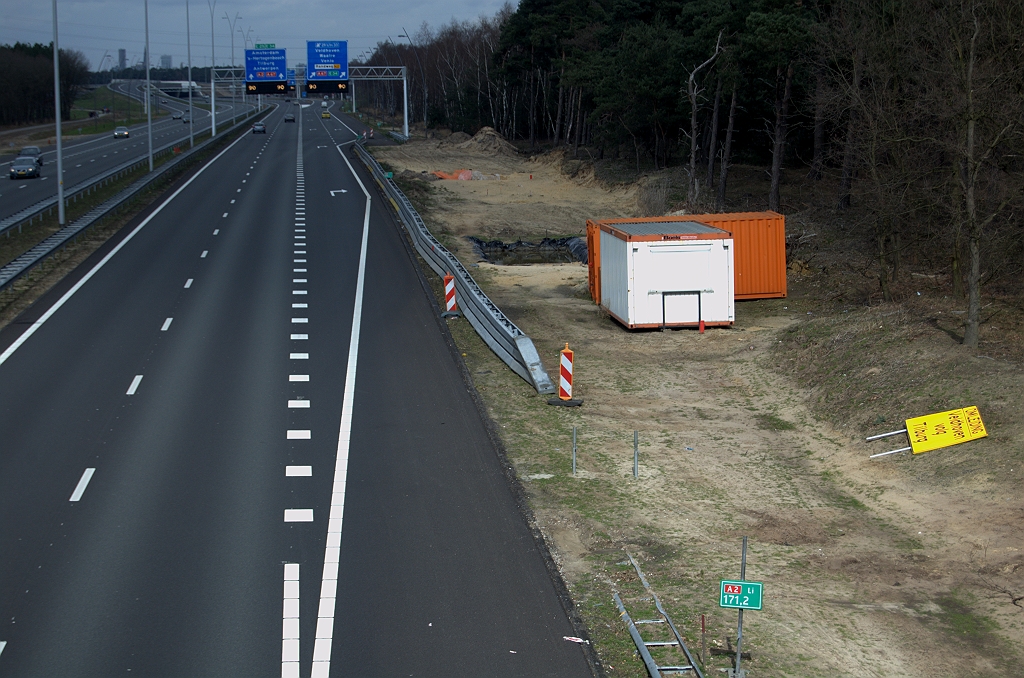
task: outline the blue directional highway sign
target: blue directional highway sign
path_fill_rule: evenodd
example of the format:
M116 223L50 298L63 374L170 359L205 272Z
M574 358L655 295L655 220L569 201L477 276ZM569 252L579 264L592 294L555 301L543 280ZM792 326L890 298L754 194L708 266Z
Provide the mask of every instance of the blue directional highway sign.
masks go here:
M246 82L281 82L286 80L286 49L245 49Z
M307 41L307 64L306 81L343 81L348 79L347 41Z

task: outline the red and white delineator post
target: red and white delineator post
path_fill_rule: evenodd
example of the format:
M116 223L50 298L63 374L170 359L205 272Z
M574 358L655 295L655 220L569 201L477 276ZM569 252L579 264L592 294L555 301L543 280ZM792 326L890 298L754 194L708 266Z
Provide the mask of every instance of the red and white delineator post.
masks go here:
M455 280L453 276L449 273L444 276L444 284L446 309L442 316L443 318L456 317L461 317L457 305L456 297Z
M570 350L567 342L565 348L560 353L559 385L558 396L560 400L567 401L572 400L573 387L572 383L573 379L573 368L574 352Z

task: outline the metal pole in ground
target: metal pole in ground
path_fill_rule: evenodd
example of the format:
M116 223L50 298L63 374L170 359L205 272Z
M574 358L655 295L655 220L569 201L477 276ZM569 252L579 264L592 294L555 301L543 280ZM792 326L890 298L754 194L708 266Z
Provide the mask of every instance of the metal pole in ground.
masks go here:
M572 454L572 472L573 476L576 476L577 470L577 427L573 426L573 431Z
M633 470L633 474L634 478L638 478L638 431L634 429L634 451Z
M215 71L215 48L214 29L216 0L211 1L207 0L211 16L211 55L210 86L211 92L210 97L211 129L211 137L215 137L217 132L216 125Z
M65 209L64 198L62 144L61 109L58 34L57 7L56 0L52 1L53 26L53 58L56 130L56 139L58 202L58 215L59 225L63 227L65 223Z
M743 673L741 670L741 657L743 614L744 610L741 607L738 611L737 646L735 664L735 674L736 678L743 678ZM742 542L741 571L740 580L745 582L745 574L748 538L744 536Z

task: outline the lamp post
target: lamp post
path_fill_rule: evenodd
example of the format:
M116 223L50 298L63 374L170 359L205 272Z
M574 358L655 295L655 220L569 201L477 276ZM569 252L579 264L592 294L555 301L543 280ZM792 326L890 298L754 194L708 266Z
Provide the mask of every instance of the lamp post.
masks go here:
M403 28L404 33L397 37L407 39L413 48L420 71L423 84L423 88L424 108L423 115L425 130L425 138L427 134L428 115L427 112L427 96L428 96L426 79L422 64L418 55L418 49L411 39L407 31Z
M150 71L150 51L148 21L148 0L145 0L144 5L145 27L145 38L146 42L145 55L146 83L147 121L148 145L148 163L150 172L154 170L153 155L152 122L151 88Z
M190 148L194 147L193 109L192 94L192 68L190 44L190 25L189 0L186 0L187 45L187 53L188 69L187 73L189 96L189 134Z
M58 217L59 225L63 227L65 223L65 210L63 184L62 132L61 123L61 108L59 62L57 7L56 0L52 0L53 28L53 50L54 84L56 124L56 147L58 190Z
M228 21L231 32L231 58L232 80L232 124L234 124L237 115L236 92L237 84L235 76L234 45L234 36L235 26L238 19L243 18L236 12L234 19L230 18L225 11L224 19Z
M216 112L215 89L215 52L214 29L216 0L207 0L210 11L211 21L211 62L210 77L211 99L211 138L216 136Z

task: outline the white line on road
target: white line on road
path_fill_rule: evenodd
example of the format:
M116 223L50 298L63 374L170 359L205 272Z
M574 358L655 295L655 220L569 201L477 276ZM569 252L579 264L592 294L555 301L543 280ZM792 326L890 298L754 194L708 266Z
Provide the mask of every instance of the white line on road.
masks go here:
M308 340L308 334L294 334L294 333L290 335L290 339L293 340Z
M184 288L186 289L190 288L192 284L194 279L191 278L186 281Z
M204 250L201 254L201 258L206 258L208 254L208 250Z
M288 408L293 409L309 409L311 406L311 400L288 400Z
M282 665L281 674L282 678L299 678L300 673L299 610L299 571L300 567L298 563L284 563L283 617L282 648Z
M289 375L289 382L309 382L310 380L309 375L297 374Z
M306 290L293 290L292 293L294 295L306 295L308 291Z
M308 308L308 304L306 303L293 303L291 308Z
M293 360L309 360L309 353L290 353L289 358Z
M284 514L284 522L313 522L313 509L285 509Z
M215 229L213 232L213 235L216 236L219 234L219 229Z
M235 204L236 202L235 198L234 200L233 198L230 202L230 204Z
M7 644L7 641L0 641L0 654L2 654L2 653L5 648Z
M293 278L292 282L296 284L303 283L307 283L308 279L304 278Z
M173 319L172 317L168 317L164 322L161 328L161 331L167 331L171 325Z
M286 477L312 477L312 465L288 465L286 468Z
M352 424L364 285L371 202L370 195L349 161L339 147L338 151L363 191L366 201L352 323L339 434L330 513L328 523L323 574L314 648L311 678L329 678L331 650L333 637L345 494Z
M125 395L134 395L136 392L143 378L143 375L135 375Z
M224 212L222 216L222 218L226 218L228 216L228 212Z
M290 320L294 324L307 324L308 322L308 318L294 317Z
M86 468L82 475L71 496L69 501L76 502L80 500L84 493L89 483L95 472L96 468Z
M291 440L307 440L311 439L311 430L300 430L290 429L287 430L286 439Z

